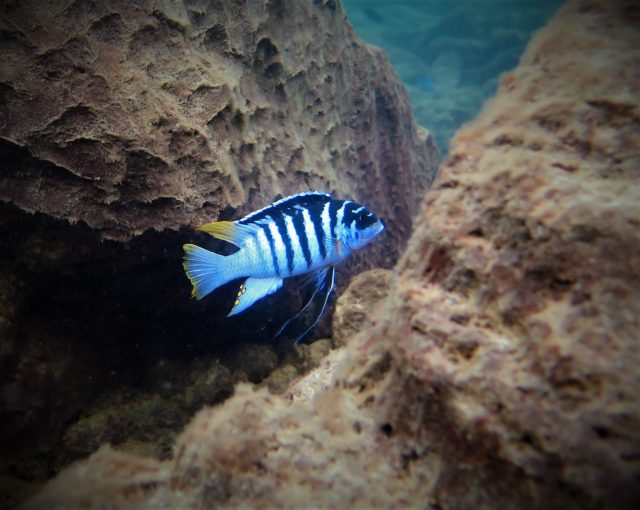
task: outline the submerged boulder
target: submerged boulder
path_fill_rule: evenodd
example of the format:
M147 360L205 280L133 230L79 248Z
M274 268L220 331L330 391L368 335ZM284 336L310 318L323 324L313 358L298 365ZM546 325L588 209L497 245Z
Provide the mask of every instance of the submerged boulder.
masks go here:
M392 240L407 240L413 211L435 169L435 153L412 123L407 96L381 51L360 43L337 2L192 2L178 3L159 0L150 2L71 3L62 1L6 4L0 23L0 153L7 166L0 179L0 198L26 211L41 212L73 222L82 221L106 238L128 239L149 229L161 230L194 227L236 211L244 213L263 206L277 196L310 189L333 191L338 195L358 198L395 223Z
M637 162L639 104L637 6L632 1L574 0L532 39L517 69L502 78L498 94L486 104L480 116L454 137L449 157L421 207L416 227L376 322L334 352L307 378L297 382L286 399L242 386L229 401L199 413L177 441L174 460L161 464L103 451L65 471L32 500L29 508L84 508L108 501L113 508L162 504L184 508L221 507L318 507L549 508L636 508L640 438L640 352L637 339L640 333L640 207ZM77 494L77 485L92 489Z
M385 237L352 263L339 280L342 286L355 269L394 264L410 233L412 217L436 167L437 154L430 136L413 123L406 93L381 51L359 41L338 2L224 1L54 2L3 2L0 11L0 223L0 335L0 477L41 483L82 452L87 453L112 432L107 417L129 415L127 408L159 396L182 414L167 427L177 434L186 414L226 397L237 379L259 382L278 364L272 345L249 345L267 341L292 312L294 298L278 295L236 319L225 318L237 289L230 285L201 303L189 299L190 286L181 268L183 242L215 242L192 229L215 219L235 219L284 195L314 189L362 201L393 226ZM219 362L234 372L215 389L189 380L191 373L205 374ZM118 446L140 439L136 426L125 420L117 435ZM6 496L4 482L0 488L0 506L14 496ZM157 370L162 364L176 371Z

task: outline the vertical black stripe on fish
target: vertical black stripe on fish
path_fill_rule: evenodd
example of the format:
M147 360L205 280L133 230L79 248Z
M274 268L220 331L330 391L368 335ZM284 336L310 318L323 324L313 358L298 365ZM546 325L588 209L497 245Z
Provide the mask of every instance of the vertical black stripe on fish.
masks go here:
M325 244L325 237L331 234L327 233L324 233L322 225L322 217L321 217L324 207L315 207L309 211L311 219L314 229L321 259L324 260L327 255L327 250Z
M274 215L273 219L277 229L282 239L285 249L287 261L287 265L290 274L293 270L294 254L291 240L288 234L284 217L280 214L276 214L278 215Z
M329 212L330 224L330 234L333 238L337 238L336 232L337 212L344 202L343 200L332 200L330 204Z
M302 213L299 209L292 217L294 227L297 233L302 251L304 257L308 268L311 267L312 258L309 245L309 241L307 237L306 232L304 220Z
M280 276L280 272L278 264L277 257L274 240L270 230L268 224L262 224L260 225L263 230L268 241L271 256L274 269L277 276Z
M350 227L353 222L354 222L356 218L355 211L361 207L357 204L350 201L346 201L345 208L343 218L343 222L346 226Z

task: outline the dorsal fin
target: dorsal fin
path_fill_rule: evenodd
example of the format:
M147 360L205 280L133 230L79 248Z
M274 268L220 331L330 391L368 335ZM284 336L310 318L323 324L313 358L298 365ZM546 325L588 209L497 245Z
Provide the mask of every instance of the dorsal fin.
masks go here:
M293 209L297 206L309 208L321 204L323 204L331 200L331 195L324 192L310 191L296 194L280 199L263 208L251 213L236 222L243 224L248 224L258 222L268 216L278 213L284 213Z
M239 247L241 247L249 237L255 236L260 227L253 225L238 224L238 222L226 221L219 221L203 225L199 230L206 232L215 237L231 243Z

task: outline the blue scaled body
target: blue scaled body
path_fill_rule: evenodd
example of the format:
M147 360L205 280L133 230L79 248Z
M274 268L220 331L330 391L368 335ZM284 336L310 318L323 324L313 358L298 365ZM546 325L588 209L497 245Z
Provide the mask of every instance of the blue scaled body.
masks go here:
M241 285L236 299L229 315L235 315L247 309L260 299L277 291L282 286L284 278L308 274L305 282L313 285L312 297L296 316L302 312L316 296L324 294L323 311L333 285L336 264L348 257L353 251L366 245L384 230L382 222L364 206L348 200L335 200L328 194L320 192L307 192L290 196L277 201L236 221L223 221L206 224L200 229L215 237L232 243L240 249L235 253L225 257L192 244L185 244L184 268L193 286L193 296L200 299L227 282L241 278L247 278ZM287 325L288 320L278 333Z

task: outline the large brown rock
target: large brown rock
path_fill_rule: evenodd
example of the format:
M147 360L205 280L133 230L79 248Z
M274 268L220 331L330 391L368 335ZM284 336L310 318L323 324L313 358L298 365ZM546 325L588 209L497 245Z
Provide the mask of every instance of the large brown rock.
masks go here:
M8 167L0 178L0 198L28 211L38 211L73 222L82 220L106 238L127 239L149 229L159 230L198 226L218 218L264 206L276 196L311 189L334 191L339 196L361 199L394 224L389 245L394 253L408 236L415 207L435 169L435 150L414 127L406 94L381 51L359 42L340 5L333 1L305 2L172 2L159 0L148 2L4 2L0 19L0 149Z
M107 500L115 506L164 504L186 508L217 507L410 507L482 509L505 508L637 508L640 440L640 323L640 192L637 176L640 107L638 10L634 2L578 0L569 3L530 43L517 70L503 77L497 96L487 104L477 120L461 130L452 143L451 153L425 203L378 323L358 336L292 389L288 401L243 387L219 408L202 411L179 438L174 461L161 466L103 451L59 476L30 504L35 509L56 503L66 508L85 508ZM79 497L74 490L78 483L93 488Z
M348 23L340 3L333 1L131 1L95 2L56 0L50 2L4 1L0 6L0 305L0 479L44 481L79 453L91 451L105 437L120 445L154 436L146 432L163 416L152 412L142 435L127 417L143 402L160 400L181 418L170 422L171 434L198 408L227 396L235 380L261 381L279 362L269 340L282 322L293 314L292 299L281 293L235 319L226 319L236 288L223 289L200 303L189 299L189 285L181 266L183 242L214 242L191 229L211 220L234 219L283 195L316 188L363 201L394 227L346 269L338 284L357 268L394 264L410 233L411 219L436 167L435 148L428 134L414 125L406 93L381 51L361 43ZM213 383L207 375L218 363L233 374ZM7 502L4 482L0 486L0 507ZM296 371L310 364L300 359Z
M407 253L400 264L397 303L387 327L397 340L395 356L408 365L394 384L400 397L407 386L428 389L428 399L438 406L438 418L427 418L423 429L465 456L479 472L471 474L463 467L449 466L449 487L440 494L450 507L458 505L467 485L482 476L527 480L512 484L510 494L539 507L555 494L570 498L575 506L633 507L639 503L640 401L640 185L638 173L640 102L639 8L632 2L574 1L530 42L517 70L502 77L499 94L487 104L475 122L461 130L453 140L450 155L424 205ZM416 403L398 406L391 394L385 409L402 424ZM462 500L483 495L487 502L494 487L492 483Z

